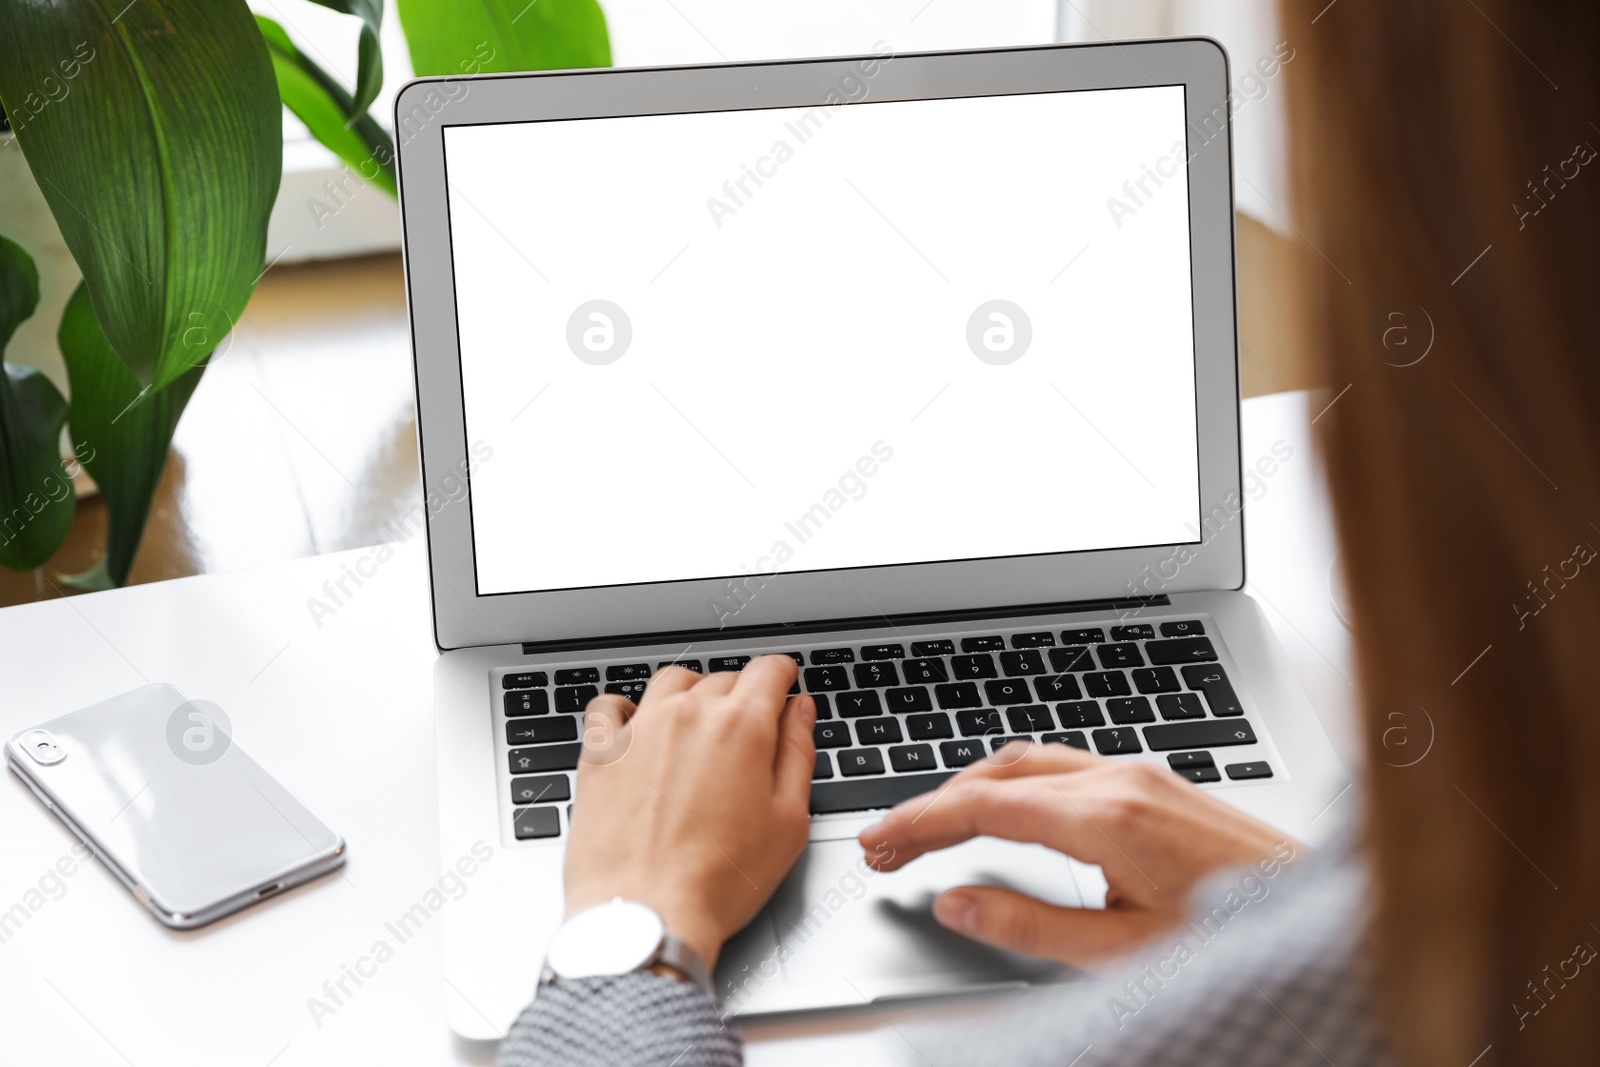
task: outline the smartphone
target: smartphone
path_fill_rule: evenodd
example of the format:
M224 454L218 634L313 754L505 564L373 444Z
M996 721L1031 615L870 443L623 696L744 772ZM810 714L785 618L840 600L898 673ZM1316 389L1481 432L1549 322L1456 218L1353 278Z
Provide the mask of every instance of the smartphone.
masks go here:
M222 708L204 700L192 700L171 684L153 684L17 733L6 744L7 765L163 924L177 928L198 927L338 868L345 860L346 844L238 746Z

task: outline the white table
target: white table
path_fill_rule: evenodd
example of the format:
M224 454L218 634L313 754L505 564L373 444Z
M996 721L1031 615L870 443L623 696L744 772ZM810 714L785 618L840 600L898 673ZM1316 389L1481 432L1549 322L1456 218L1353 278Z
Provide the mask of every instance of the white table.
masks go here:
M454 1040L442 1023L436 923L404 944L334 1014L315 1021L306 1003L384 934L384 923L410 908L438 879L430 670L435 653L431 639L421 539L402 545L333 615L314 620L307 601L372 554L359 550L233 574L204 576L0 610L0 736L155 680L166 681L225 708L239 743L350 843L347 870L199 931L172 933L148 916L106 870L92 861L56 882L49 875L75 841L12 774L0 786L0 1064L129 1067L480 1063L492 1060L493 1047ZM1335 555L1326 500L1309 443L1309 420L1327 398L1283 393L1245 402L1243 458L1248 468L1280 440L1294 450L1246 506L1248 577L1342 756L1353 767L1349 641L1333 607L1328 578ZM751 1063L894 1062L908 1058L904 1029L933 1015L927 1004L769 1020L747 1027Z

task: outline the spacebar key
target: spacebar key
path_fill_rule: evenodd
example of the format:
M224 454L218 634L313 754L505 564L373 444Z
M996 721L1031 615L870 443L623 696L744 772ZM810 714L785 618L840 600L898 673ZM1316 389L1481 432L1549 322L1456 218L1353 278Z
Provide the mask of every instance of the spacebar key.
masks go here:
M845 781L813 783L810 796L810 810L812 814L863 811L891 807L903 801L934 789L952 777L955 772L948 771Z

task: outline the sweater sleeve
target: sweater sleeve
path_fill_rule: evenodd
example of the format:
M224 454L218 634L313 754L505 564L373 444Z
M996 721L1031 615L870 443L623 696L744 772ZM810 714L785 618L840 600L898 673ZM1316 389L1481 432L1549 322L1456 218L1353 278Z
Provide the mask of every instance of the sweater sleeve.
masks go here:
M539 988L533 1002L521 1013L500 1047L496 1067L736 1067L744 1061L739 1033L721 1015L712 999L699 988L671 977L647 973L562 981Z

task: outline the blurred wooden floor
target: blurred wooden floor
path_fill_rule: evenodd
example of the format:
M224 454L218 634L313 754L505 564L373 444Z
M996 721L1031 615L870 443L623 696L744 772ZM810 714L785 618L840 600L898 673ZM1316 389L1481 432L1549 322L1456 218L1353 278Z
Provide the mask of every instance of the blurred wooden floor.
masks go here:
M180 424L131 580L141 582L248 567L392 540L384 526L420 497L411 370L402 273L398 254L274 269L267 274L224 352L207 371ZM1246 396L1319 385L1286 336L1291 314L1283 286L1298 253L1296 244L1243 215L1239 221L1242 390ZM56 576L85 570L99 557L105 522L104 503L97 497L81 501L68 542L43 569L20 573L0 569L0 606L64 595Z

